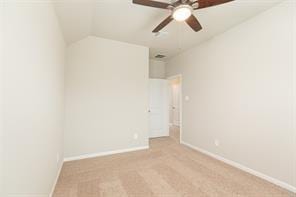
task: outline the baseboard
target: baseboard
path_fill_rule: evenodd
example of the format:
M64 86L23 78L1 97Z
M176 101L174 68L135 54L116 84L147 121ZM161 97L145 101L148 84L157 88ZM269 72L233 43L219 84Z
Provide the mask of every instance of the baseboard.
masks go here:
M55 180L50 193L49 196L50 197L52 197L54 193L55 188L57 184L59 176L61 172L63 165L64 161L63 163L63 160L59 166L59 168L55 178Z
M245 166L236 162L232 161L220 156L205 150L192 145L183 141L180 143L191 148L202 153L220 161L244 171L258 177L274 184L281 187L294 193L296 193L296 187L293 186L289 184L274 178L257 171L256 171Z
M158 138L165 137L169 137L169 134L165 134L167 135L155 135L149 136L149 139Z
M98 153L88 154L77 156L64 158L64 162L66 162L71 161L84 159L97 157L111 155L116 154L129 152L142 150L149 149L149 146L142 146L140 147L131 148L127 149L123 149L111 151L102 152Z

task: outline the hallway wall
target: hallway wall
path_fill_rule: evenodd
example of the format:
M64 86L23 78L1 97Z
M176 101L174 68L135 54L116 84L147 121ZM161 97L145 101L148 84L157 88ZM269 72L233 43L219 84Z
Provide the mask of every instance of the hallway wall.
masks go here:
M149 62L149 78L160 79L165 79L166 77L165 68L165 64L166 66L165 62L152 59L150 59Z

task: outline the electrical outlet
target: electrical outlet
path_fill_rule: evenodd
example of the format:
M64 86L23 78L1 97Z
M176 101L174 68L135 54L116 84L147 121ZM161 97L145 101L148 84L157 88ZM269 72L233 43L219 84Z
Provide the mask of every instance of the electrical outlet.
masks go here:
M216 147L220 146L220 141L217 139L215 139L214 142L215 146L218 146Z
M57 153L56 158L56 162L59 163L60 157L59 153Z
M136 140L138 139L138 134L136 133L135 132L133 137L135 141Z

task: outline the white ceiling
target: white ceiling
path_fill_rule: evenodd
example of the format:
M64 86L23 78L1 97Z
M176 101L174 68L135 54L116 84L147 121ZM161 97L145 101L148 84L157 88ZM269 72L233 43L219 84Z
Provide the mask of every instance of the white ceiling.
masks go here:
M197 33L191 30L187 24L174 21L162 30L169 33L156 38L151 32L162 20L168 16L169 11L155 8L142 6L133 4L131 0L58 0L56 4L56 9L64 34L66 40L68 44L75 42L82 39L87 36L91 35L146 46L150 48L150 57L152 58L157 54L163 54L170 58L187 49L222 32L226 31L233 26L242 22L250 18L282 1L283 0L238 0L222 5L195 11L194 13L204 29ZM169 2L169 0L159 0L165 2Z

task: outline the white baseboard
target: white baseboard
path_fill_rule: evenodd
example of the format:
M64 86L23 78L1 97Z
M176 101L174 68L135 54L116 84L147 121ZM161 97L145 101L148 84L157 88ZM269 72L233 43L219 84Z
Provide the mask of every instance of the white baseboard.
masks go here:
M236 162L232 161L218 155L212 153L203 149L197 147L183 141L181 141L181 145L182 144L200 152L213 158L223 162L239 169L258 177L272 183L290 191L294 193L296 193L296 187L293 186L289 184L274 178L257 171L256 171L245 166Z
M141 147L137 147L133 148L125 149L110 151L103 152L97 153L88 154L77 156L64 158L64 162L78 160L90 158L94 158L95 157L111 155L121 153L136 151L147 149L149 149L149 146L143 146Z
M63 165L64 161L63 163L63 160L59 166L59 168L55 178L55 180L50 193L49 196L50 197L52 197L54 193L55 188L57 184L59 176L61 172Z
M165 137L169 137L169 134L164 134L166 135L151 135L150 134L149 139L158 138Z

